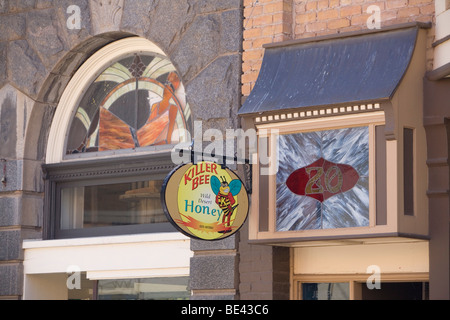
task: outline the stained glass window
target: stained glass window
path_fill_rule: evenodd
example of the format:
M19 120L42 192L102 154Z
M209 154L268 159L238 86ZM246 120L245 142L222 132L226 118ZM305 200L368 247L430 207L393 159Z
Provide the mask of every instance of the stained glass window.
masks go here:
M66 145L66 155L124 149L134 149L142 147L172 144L186 141L182 129L189 130L190 109L185 97L185 91L179 75L174 66L166 57L156 54L134 54L122 58L103 71L87 89L79 104L72 122Z
M283 231L359 227L369 225L369 131L368 127L356 127L343 129L300 133L279 136L279 170L277 174L276 226L277 231Z

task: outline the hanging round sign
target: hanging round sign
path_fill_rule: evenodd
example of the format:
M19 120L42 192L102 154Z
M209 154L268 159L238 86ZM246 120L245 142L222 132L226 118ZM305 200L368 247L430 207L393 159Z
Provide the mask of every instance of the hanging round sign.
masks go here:
M170 222L182 233L192 238L204 240L218 240L226 238L234 234L240 229L247 219L249 206L248 194L240 178L232 170L212 162L200 162L195 164L191 163L179 166L168 175L164 182L161 193L162 205L165 213Z

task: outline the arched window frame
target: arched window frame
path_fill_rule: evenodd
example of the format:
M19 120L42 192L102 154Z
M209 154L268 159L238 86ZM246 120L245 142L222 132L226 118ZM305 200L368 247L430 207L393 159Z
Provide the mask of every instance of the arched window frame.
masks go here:
M79 103L88 88L103 71L120 58L132 54L155 54L167 57L161 49L149 40L137 37L130 37L109 44L92 55L76 72L67 86L58 104L49 134L45 165L43 167L45 182L45 199L44 238L51 239L90 237L144 233L177 232L170 223L140 224L94 228L62 230L61 225L61 206L62 189L67 188L72 188L101 185L108 185L146 181L162 181L165 177L175 166L170 155L173 145L165 145L122 150L85 153L78 156L66 156L66 141L70 131L72 120L77 111Z

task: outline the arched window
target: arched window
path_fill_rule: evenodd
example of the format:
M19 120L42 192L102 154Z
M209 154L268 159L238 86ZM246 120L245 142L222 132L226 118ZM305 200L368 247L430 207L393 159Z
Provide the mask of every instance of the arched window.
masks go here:
M117 41L98 51L82 65L72 78L62 96L51 127L44 170L46 174L46 238L62 238L175 231L166 218L161 207L160 192L164 178L176 166L171 162L170 152L174 145L186 141L191 125L190 111L181 77L170 60L156 45L145 39L134 37Z
M178 129L186 129L190 112L185 100L184 88L174 66L166 57L156 54L141 54L135 53L124 57L113 63L90 85L80 102L70 128L66 147L67 155L82 153L127 149L170 144L185 138L178 135Z

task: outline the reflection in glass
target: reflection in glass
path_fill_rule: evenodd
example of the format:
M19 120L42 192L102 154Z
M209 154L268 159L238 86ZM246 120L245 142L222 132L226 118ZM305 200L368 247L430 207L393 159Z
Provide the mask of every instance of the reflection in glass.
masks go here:
M188 300L190 297L190 292L188 287L189 283L189 277L172 277L168 278L159 278L137 279L111 280L98 280L98 300Z
M163 223L167 221L160 202L160 192L163 181L145 181L138 182L65 188L61 190L61 229L66 230L99 227L144 224Z
M302 283L302 294L303 300L349 300L349 283L348 282L344 283Z
M141 278L131 279L119 279L97 280L91 280L87 278L86 272L81 273L80 289L68 290L68 299L71 300L190 300L189 276L171 277Z
M71 126L67 142L67 154L72 154L135 148L177 143L187 141L182 131L176 129L189 129L190 109L186 101L184 86L175 68L166 57L155 55L135 55L124 58L113 64L102 73L89 87L80 102Z

